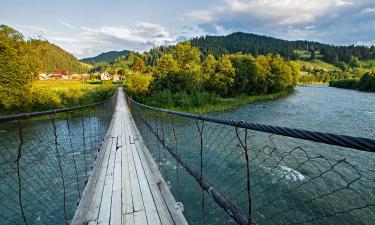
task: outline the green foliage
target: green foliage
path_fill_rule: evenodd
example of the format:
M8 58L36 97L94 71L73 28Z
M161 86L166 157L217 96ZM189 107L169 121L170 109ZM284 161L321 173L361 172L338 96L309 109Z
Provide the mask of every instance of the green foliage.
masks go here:
M126 89L126 90L133 94L145 95L146 94L149 92L149 86L153 78L150 74L143 74L139 72L134 72L124 80L124 85Z
M164 108L176 108L187 109L199 107L202 107L207 104L216 104L221 100L216 94L204 91L197 91L190 94L183 92L179 92L173 93L168 90L163 90L165 91L158 92L143 100L147 105Z
M213 60L212 63L214 64L208 65L208 66L213 68L208 68L208 70L213 69L215 70L206 72L210 73L205 75L210 77L205 81L206 85L205 85L209 91L212 91L222 96L228 96L229 92L233 85L235 80L235 71L228 55L224 55L224 56L220 58L218 62L216 64ZM213 59L208 58L207 64L210 64L210 61Z
M363 75L360 80L348 79L333 81L332 81L328 84L333 87L349 89L356 89L362 91L366 91L375 92L375 75L367 73Z
M140 73L144 72L145 68L144 62L140 57L136 57L136 60L135 58L134 63L132 67L133 71L138 72L142 72Z
M261 55L274 54L278 54L288 60L298 59L299 57L297 51L304 52L310 52L311 60L320 57L326 62L336 65L340 61L350 64L352 61L352 57L356 57L360 60L369 59L375 59L375 46L370 47L362 46L335 46L308 41L288 41L270 37L246 33L238 32L225 36L206 36L192 39L191 42L192 46L198 47L204 55L212 54L217 58L224 54L233 54L239 52L256 56Z
M161 58L157 60L157 63L155 67L155 76L163 79L167 77L169 73L177 72L178 70L178 65L176 60L174 59L172 54L166 54L161 57Z
M34 59L34 53L30 43L23 40L23 36L15 30L5 25L0 25L0 108L6 109L15 108L19 109L31 102L31 83L37 72L38 66L37 62Z

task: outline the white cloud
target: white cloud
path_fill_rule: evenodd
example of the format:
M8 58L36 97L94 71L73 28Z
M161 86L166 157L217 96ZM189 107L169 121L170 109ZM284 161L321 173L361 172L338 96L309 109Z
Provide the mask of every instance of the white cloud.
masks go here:
M171 34L168 28L165 27L158 24L146 22L139 22L131 26L105 26L99 27L75 26L58 19L58 22L68 29L74 29L74 32L66 32L66 30L57 29L55 30L45 29L41 27L22 25L14 26L24 33L26 37L37 37L46 39L60 46L75 55L76 57L81 58L95 55L112 50L122 50L124 49L136 51L144 51L156 46L175 44L181 33L177 33Z
M313 21L324 14L333 7L340 7L354 4L353 1L345 0L227 0L210 10L202 10L192 11L185 14L184 18L188 20L198 21L202 23L205 22L213 22L230 20L234 18L244 21L249 20L256 20L263 23L270 23L284 25L300 24Z
M202 22L211 22L215 19L210 11L199 10L195 10L185 14L184 17L185 19L190 20Z
M375 13L375 7L373 8L366 8L361 11L364 13Z

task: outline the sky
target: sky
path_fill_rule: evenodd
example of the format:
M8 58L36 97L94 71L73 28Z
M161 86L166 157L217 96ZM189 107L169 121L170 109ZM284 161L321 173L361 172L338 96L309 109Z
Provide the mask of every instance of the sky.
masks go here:
M48 0L0 0L0 24L6 24L20 31L27 38L42 38L58 45L79 58L94 56L103 52L114 50L121 50L146 51L153 47L163 45L169 45L198 36L211 35L225 35L239 31L266 35L289 40L309 40L338 45L375 45L375 0L148 0L66 0L60 1Z

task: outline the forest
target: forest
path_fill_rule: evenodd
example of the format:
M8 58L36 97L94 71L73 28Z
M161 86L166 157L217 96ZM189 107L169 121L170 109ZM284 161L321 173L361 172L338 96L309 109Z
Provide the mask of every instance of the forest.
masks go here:
M289 41L266 36L247 33L238 32L225 36L208 36L195 38L191 40L192 45L199 48L205 54L210 53L217 56L239 52L252 54L254 56L267 54L271 53L280 55L287 59L295 60L301 57L296 50L310 53L310 57L313 59L320 55L323 60L334 65L342 62L349 65L355 66L358 60L375 59L375 47L355 46L337 46L308 41Z

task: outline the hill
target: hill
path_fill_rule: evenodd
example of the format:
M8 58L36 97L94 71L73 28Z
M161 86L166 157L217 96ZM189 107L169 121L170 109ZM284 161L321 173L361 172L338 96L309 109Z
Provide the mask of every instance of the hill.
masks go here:
M48 42L49 41L33 39L35 40L31 40L30 44L35 53L36 53L37 59L40 65L40 71L46 73L57 71L66 70L72 73L80 73L87 72L89 66L80 62L71 54L64 50L58 46Z
M114 62L115 59L122 56L126 56L129 55L130 51L126 50L122 50L124 51L111 51L103 53L100 54L94 57L85 58L80 60L80 61L85 63L92 64L92 65L101 62L106 62L110 63Z
M281 55L287 59L295 59L304 58L298 53L301 52L307 53L312 59L319 57L324 61L335 65L341 61L350 64L354 61L361 60L375 59L375 47L355 46L336 46L309 41L289 41L266 36L259 35L248 33L237 32L226 36L208 36L195 38L191 40L192 45L199 48L204 54L212 53L216 58L224 54L240 52L245 53L249 53L256 56L272 53Z

